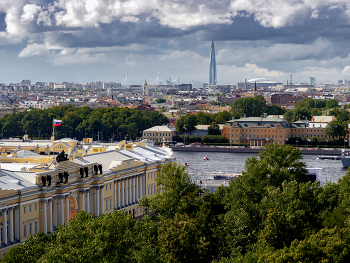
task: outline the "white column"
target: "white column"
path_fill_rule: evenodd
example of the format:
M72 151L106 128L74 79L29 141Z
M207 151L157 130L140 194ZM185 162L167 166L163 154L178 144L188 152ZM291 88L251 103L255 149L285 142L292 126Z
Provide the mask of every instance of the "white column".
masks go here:
M6 245L7 245L7 213L8 209L3 209L3 244Z
M49 233L51 233L53 229L52 224L52 199L48 201L49 203L49 230L48 228Z
M131 187L132 181L130 177L128 180L129 189L128 190L129 195L128 198L128 204L131 204L132 202L132 192Z
M18 242L20 239L20 227L19 212L19 205L15 207L15 238Z
M121 201L120 203L121 199L121 180L118 180L118 190L117 188L118 194L118 209L121 205Z
M82 198L81 203L81 209L79 210L84 211L85 211L85 190L82 190L81 193L81 200Z
M67 224L69 220L69 197L67 194L65 197L65 206L66 210L65 208L66 212L66 220L65 220Z
M53 197L53 227L56 228L57 228L58 224L57 223L58 220L57 215L57 197Z
M138 202L139 198L139 175L137 175L136 178L136 202Z
M142 173L139 177L139 200L142 196L143 183L142 179L143 177Z
M99 201L100 203L99 198L99 187L96 187L96 216L99 216Z
M121 182L121 206L124 207L125 205L125 180L122 179Z
M116 194L117 190L116 181L114 181L113 184L113 201L114 199L113 203L114 201L113 206L115 210L117 206Z
M104 186L105 188L104 184L101 188L101 201L100 199L101 205L101 216L104 212L104 206L105 208L104 199Z
M64 205L63 201L64 197L63 195L61 196L60 197L60 225L63 225L64 223Z
M136 177L135 175L132 179L133 183L133 187L132 185L133 189L133 192L132 190L133 196L133 203L137 202L136 201Z
M43 200L42 203L43 201L43 233L46 234L47 234L47 206L46 204L47 200Z
M13 207L12 207L10 208L9 209L9 238L11 243L15 242L14 241L14 235L13 220Z
M128 204L128 180L129 179L125 178L125 199L124 206L127 206Z
M86 190L86 212L88 212L89 214L90 210L90 190Z

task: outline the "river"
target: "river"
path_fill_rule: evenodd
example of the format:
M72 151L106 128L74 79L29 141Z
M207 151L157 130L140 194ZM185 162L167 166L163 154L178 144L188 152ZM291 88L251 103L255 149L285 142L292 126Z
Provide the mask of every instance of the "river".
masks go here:
M250 153L232 153L210 152L184 152L174 151L174 157L182 164L188 163L188 173L195 179L200 179L215 175L222 173L227 174L241 174L244 169L245 160L249 157L256 156L256 154ZM343 167L340 160L318 160L316 155L304 155L303 160L307 165L308 168L322 168L324 177L327 181L338 182L336 181L347 173L347 168ZM206 155L209 159L208 161L202 160Z

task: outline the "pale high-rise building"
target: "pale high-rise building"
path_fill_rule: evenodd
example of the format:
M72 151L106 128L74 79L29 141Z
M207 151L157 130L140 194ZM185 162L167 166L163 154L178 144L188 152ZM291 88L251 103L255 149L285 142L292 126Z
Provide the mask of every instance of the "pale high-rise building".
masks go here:
M209 85L215 85L217 84L217 80L216 63L215 52L214 43L212 39L211 49L210 60L209 83Z

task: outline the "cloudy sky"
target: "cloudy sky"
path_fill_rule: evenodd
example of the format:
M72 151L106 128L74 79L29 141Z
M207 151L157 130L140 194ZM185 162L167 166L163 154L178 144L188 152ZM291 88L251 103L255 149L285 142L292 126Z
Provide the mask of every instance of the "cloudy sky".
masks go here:
M211 38L215 41L218 78L219 84L234 84L247 78L264 77L286 83L292 73L294 82L307 82L310 76L316 77L316 83L327 82L335 82L339 79L350 79L350 1L322 0L150 0L0 0L0 83L16 83L22 80L62 82L111 81L126 83L126 72L129 76L129 84L142 84L146 77L149 84L156 84L157 72L159 71L161 81L180 78L180 83L208 82L209 74L209 61Z

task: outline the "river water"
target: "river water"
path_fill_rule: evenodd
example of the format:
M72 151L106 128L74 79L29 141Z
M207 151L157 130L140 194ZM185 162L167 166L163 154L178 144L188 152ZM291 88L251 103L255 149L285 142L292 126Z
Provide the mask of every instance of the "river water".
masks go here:
M174 157L182 164L188 163L188 171L192 178L197 179L207 178L214 175L223 174L231 175L232 174L241 174L244 169L245 160L249 157L256 156L256 154L250 153L232 153L210 152L182 152L174 151ZM322 168L324 177L327 181L338 182L336 181L347 173L347 168L344 168L340 160L319 160L316 155L304 155L303 160L307 165L308 168ZM206 155L210 159L206 161L203 159Z

